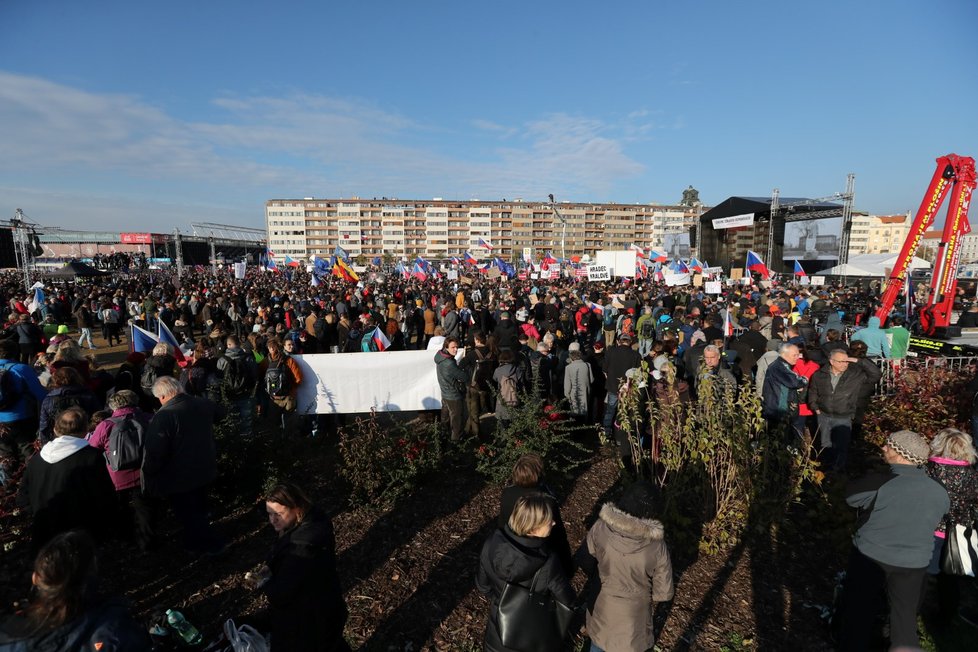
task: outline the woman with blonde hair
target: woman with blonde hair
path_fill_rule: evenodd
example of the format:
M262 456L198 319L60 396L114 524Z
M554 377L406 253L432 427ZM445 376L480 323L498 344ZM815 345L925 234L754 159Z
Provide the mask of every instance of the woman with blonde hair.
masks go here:
M73 339L66 339L59 344L48 370L53 375L58 368L71 367L78 371L82 378L83 384L87 384L91 375L91 367L89 361L85 356L80 346Z
M500 599L508 583L516 584L528 588L532 584L536 593L550 593L558 603L568 606L574 602L575 594L557 556L545 542L555 524L550 498L538 493L523 496L518 499L504 528L495 530L483 546L476 581L477 588L490 599L491 605L484 640L484 649L488 652L509 652L510 648L503 645L499 620Z
M940 619L949 624L957 614L960 598L960 577L940 573L940 558L949 531L953 531L955 524L972 525L978 521L978 475L974 467L977 456L971 436L955 428L944 428L934 437L930 444L931 455L928 461L928 475L943 485L947 491L951 507L934 532L934 552L928 572L936 576Z

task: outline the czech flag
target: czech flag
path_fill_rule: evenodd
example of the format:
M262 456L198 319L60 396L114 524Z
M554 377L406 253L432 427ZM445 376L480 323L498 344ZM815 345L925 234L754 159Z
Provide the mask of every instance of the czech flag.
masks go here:
M157 319L158 327L158 340L171 345L174 350L174 356L179 364L182 366L186 366L186 359L175 336L173 334L163 321L164 320Z
M461 264L460 263L459 257L453 256L450 259L452 264L457 265Z
M630 248L638 253L638 255L644 257L645 251L644 253L644 249L637 245L633 243L630 246Z
M689 267L693 272L702 273L703 269L703 264L699 262L697 258L694 257L690 260Z
M286 255L284 261L284 265L291 267L298 267L300 263L290 257L291 256Z
M668 258L665 254L651 249L648 258L649 261L660 263L667 262Z
M412 274L414 277L422 281L427 280L427 274L425 270L420 263L416 262L413 267Z
M473 265L477 264L477 260L470 252L466 251L464 255L464 262Z
M760 274L763 279L767 280L770 276L770 272L763 261L758 254L748 249L746 260L746 269L750 272L756 272Z
M493 247L493 246L482 238L480 236L479 241L479 245L485 248L490 251L492 251Z
M159 337L148 331L132 323L130 326L130 348L132 352L141 352L151 356L152 350L159 341Z
M379 326L373 331L371 339L376 346L378 351L384 351L390 346L390 342Z
M542 261L546 265L556 264L559 261L553 257L552 252L547 251L545 256Z
M734 326L732 320L731 312L729 306L725 312L724 329L724 337L727 338L734 336Z
M798 260L794 260L794 276L808 276L804 269L800 264Z

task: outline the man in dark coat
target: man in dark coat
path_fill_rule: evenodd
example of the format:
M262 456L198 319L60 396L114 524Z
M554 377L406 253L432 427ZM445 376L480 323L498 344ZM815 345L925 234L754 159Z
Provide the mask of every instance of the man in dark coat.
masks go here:
M810 408L817 416L820 435L820 444L832 469L840 472L845 470L847 453L851 439L853 421L867 377L859 370L849 366L857 360L849 358L848 353L842 349L831 350L829 362L813 374L809 386L807 401Z
M770 428L780 429L787 443L791 443L793 435L800 435L791 424L798 415L801 397L808 380L791 369L800 357L800 351L797 345L786 343L781 345L778 357L767 369L762 390L762 414L768 421Z
M461 437L465 421L465 393L469 378L468 374L459 367L455 359L459 345L458 339L452 337L445 340L442 348L435 354L436 372L442 398L441 421L443 425L450 425L452 441L458 441Z
M217 476L217 459L213 428L224 415L220 406L206 399L185 394L182 385L174 377L166 376L157 379L153 386L153 394L163 405L154 416L145 435L145 455L142 468L143 491L152 496L165 497L183 526L185 547L192 552L215 554L223 550L224 543L211 527L208 518L206 499L206 488Z
M631 347L632 340L630 336L622 334L618 339L618 344L606 350L602 368L606 378L606 388L607 392L604 418L602 424L606 434L610 438L613 434L613 425L618 403L618 390L626 372L630 369L640 367L641 363L641 355Z
M497 343L500 349L508 349L516 352L519 348L519 341L517 329L511 320L509 311L502 311L494 332L497 338Z

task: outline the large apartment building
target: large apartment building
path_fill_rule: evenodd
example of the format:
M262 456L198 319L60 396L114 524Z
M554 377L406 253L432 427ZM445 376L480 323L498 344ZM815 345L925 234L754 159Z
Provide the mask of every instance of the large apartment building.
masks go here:
M849 255L870 254L899 253L905 241L910 229L912 218L911 213L888 216L879 216L862 213L852 213L852 228L850 232Z
M265 207L268 246L277 256L306 257L310 255L331 255L337 243L352 256L369 258L386 255L396 258L422 256L433 259L443 259L469 251L478 258L488 257L488 250L480 245L480 239L492 245L492 254L511 260L529 249L538 260L547 250L561 256L562 225L547 203L517 201L471 201L372 199L269 199ZM556 208L567 224L564 245L567 256L593 254L600 249L626 249L633 243L642 247L662 247L664 235L671 233L688 233L705 207L668 206L660 205L562 203Z

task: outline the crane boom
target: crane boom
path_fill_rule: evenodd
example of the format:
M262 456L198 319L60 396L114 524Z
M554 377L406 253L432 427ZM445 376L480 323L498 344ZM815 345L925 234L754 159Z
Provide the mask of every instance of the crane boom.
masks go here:
M911 262L918 249L924 233L933 225L935 218L947 195L951 193L951 200L938 249L926 304L920 310L921 327L926 334L934 334L935 330L949 325L957 282L956 275L962 236L971 232L967 214L976 184L975 162L973 158L950 154L937 158L937 167L912 224L910 230L885 287L877 315L884 323L903 286Z

